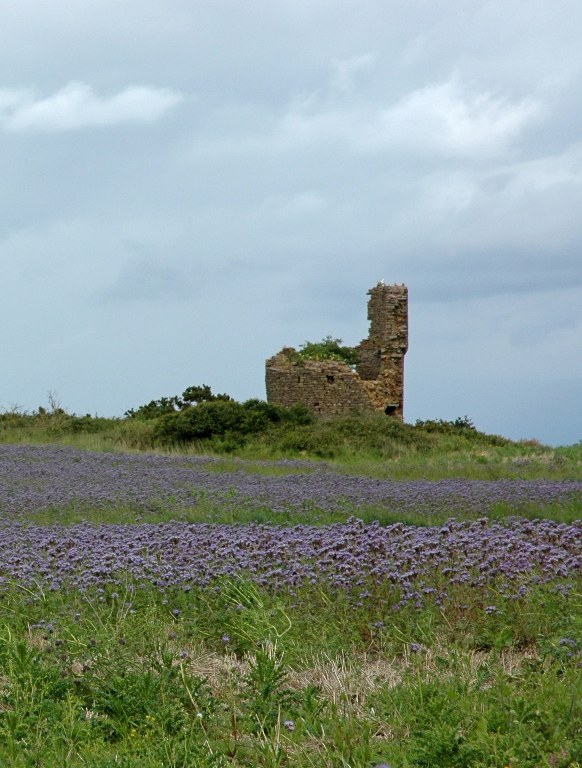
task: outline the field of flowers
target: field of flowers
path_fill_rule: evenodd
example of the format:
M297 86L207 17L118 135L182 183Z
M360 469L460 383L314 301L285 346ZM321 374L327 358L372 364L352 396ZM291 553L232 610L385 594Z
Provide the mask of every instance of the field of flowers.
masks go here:
M582 520L571 518L582 502L582 480L388 480L342 473L327 465L302 461L235 463L227 472L216 459L178 455L92 453L59 446L0 445L0 604L4 608L0 647L0 765L251 766L370 766L389 760L396 766L582 766Z
M58 510L73 505L85 505L91 510L128 504L145 515L161 506L177 509L195 507L202 500L214 501L220 506L231 506L238 510L265 508L273 512L289 511L295 514L314 508L327 512L349 509L352 513L373 504L401 515L412 513L433 516L466 514L480 517L499 505L504 505L516 512L533 505L542 508L552 504L564 504L582 498L582 481L576 480L427 480L393 481L338 473L325 465L300 461L263 462L274 474L251 473L245 470L245 463L241 461L239 471L217 471L212 468L218 461L212 458L145 454L92 453L59 446L26 446L0 445L0 515L3 520L29 520L31 516L44 510Z

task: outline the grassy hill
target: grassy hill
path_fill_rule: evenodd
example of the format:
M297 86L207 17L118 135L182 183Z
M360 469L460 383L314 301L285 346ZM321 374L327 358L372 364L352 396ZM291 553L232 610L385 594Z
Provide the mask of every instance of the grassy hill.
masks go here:
M172 398L165 398L128 412L124 418L106 418L88 415L78 416L57 408L50 411L41 408L31 413L16 411L0 413L0 442L37 444L54 442L93 450L178 452L258 459L300 458L332 462L347 471L401 479L422 477L429 479L463 477L479 479L530 478L578 479L582 477L582 441L570 447L551 448L532 440L518 442L480 432L466 416L453 421L435 420L406 424L380 414L361 414L332 418L317 418L302 408L285 409L256 399L240 403L222 395L177 407Z

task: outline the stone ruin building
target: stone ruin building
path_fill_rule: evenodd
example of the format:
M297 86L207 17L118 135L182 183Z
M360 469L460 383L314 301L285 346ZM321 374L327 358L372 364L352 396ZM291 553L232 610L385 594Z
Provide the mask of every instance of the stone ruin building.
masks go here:
M266 380L267 400L272 403L288 407L301 404L322 415L337 415L352 412L382 411L398 419L403 420L404 356L408 347L408 293L405 285L385 285L381 282L368 291L370 298L368 302L369 335L356 347L357 359L355 366L335 360L311 360L302 358L294 348L285 348L266 361Z

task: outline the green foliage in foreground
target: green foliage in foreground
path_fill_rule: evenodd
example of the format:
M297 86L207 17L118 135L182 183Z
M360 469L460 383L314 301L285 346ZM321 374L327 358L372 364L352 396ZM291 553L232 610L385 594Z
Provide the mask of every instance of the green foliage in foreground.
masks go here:
M130 585L89 594L3 588L0 630L0 766L137 766L148 768L206 766L307 766L368 768L382 761L399 768L425 766L433 768L576 767L582 766L582 625L579 596L567 598L549 590L532 593L514 609L488 614L481 609L484 596L462 592L444 609L390 611L390 601L359 604L317 586L294 595L272 596L244 582L223 582L218 589L159 592Z
M379 586L372 599L329 590L321 584L277 596L243 581L222 581L214 587L184 591L132 584L120 574L118 585L101 591L51 590L4 582L0 591L0 767L187 768L195 767L370 768L382 762L398 768L582 768L582 579L575 580L567 595L545 586L511 602L501 597L493 585L481 591L457 584L444 605L393 609L400 598L389 584ZM0 414L0 442L60 442L86 448L211 451L224 457L209 470L240 468L232 456L262 457L330 458L357 472L389 477L581 477L582 444L554 450L532 443L523 445L478 432L468 418L406 425L380 415L319 421L298 412L290 414L254 400L244 404L202 398L180 410L150 418L104 419L66 414L63 410ZM153 508L150 520L297 523L296 519L273 518L272 509L228 510L201 497L195 509ZM48 510L38 523L89 521L136 523L136 509L92 510L72 508ZM581 519L579 500L566 507L522 510L520 514L564 520ZM347 508L328 520L317 508L302 510L301 522L319 524L354 514ZM359 509L361 518L397 522L389 510ZM266 467L259 462L244 469L259 472L294 471L292 467ZM415 516L406 523L428 525L439 521ZM491 516L502 517L515 511L497 507Z

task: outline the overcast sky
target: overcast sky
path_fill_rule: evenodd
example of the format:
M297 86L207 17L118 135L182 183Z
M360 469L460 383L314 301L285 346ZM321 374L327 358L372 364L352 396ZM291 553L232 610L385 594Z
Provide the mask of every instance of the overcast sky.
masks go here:
M0 184L1 347L0 408L46 406L50 390L70 412L110 415L203 382L240 400L264 396L264 360L282 348L331 335L354 345L367 335L366 291L380 280L409 286L410 344L405 365L405 420L469 416L480 429L516 438L537 438L550 444L572 444L582 438L582 4L577 0L160 0L3 0L0 29Z

